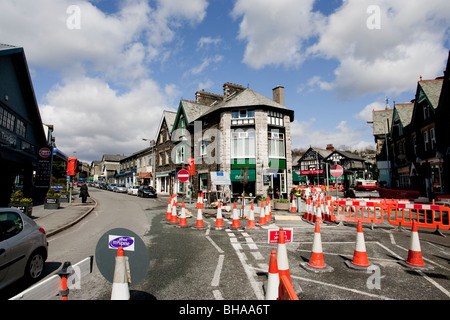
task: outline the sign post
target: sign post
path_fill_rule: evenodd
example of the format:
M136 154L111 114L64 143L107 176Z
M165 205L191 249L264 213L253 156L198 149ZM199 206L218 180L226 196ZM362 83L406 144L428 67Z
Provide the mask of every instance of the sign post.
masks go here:
M177 177L180 182L184 182L188 181L190 176L188 171L184 169L181 170L177 173Z
M338 165L333 165L330 170L331 175L336 178L336 198L338 193L338 187L337 189L338 184L338 180L337 179L343 174L343 170L342 166Z

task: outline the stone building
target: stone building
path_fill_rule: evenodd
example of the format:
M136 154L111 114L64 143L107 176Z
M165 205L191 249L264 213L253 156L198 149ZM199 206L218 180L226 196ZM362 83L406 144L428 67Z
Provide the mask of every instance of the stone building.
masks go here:
M189 159L194 159L195 165L195 173L191 178L192 190L194 197L200 190L217 192L220 198L237 198L244 194L250 197L258 195L267 196L269 189L272 197L278 191L278 195L287 197L292 186L291 123L294 118L294 112L284 106L284 87L278 86L273 89L273 99L268 98L250 89L231 83L224 83L222 96L201 91L196 92L196 102L181 101L172 132L176 150L175 154L180 155L177 167L187 166ZM215 174L224 175L229 178L229 183L223 184L214 183L213 178ZM189 149L190 153L185 152Z

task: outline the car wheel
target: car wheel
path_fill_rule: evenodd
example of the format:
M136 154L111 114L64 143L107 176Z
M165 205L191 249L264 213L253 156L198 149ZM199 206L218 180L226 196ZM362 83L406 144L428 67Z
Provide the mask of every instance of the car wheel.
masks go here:
M41 278L43 274L45 261L44 257L40 251L37 251L33 252L28 261L25 272L25 276L28 280L35 281Z

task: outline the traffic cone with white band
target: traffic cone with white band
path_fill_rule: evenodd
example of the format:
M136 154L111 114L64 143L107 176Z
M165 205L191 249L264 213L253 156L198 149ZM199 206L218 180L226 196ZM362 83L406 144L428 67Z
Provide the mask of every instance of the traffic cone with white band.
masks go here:
M270 258L269 269L265 299L268 300L277 300L278 296L279 296L278 292L279 288L279 278L277 261L277 257L276 250L272 250Z
M331 267L326 265L324 261L323 255L321 238L320 229L320 225L317 221L315 224L315 228L311 255L308 263L301 263L300 265L309 271L318 272L329 272L335 270Z
M172 196L169 198L168 205L165 219L168 220L172 219L171 218L172 210L172 201L173 197Z
M187 222L185 211L185 205L183 200L182 205L180 219L180 221L178 227L188 227Z
M111 297L111 300L129 300L130 298L129 285L127 285L131 282L130 267L129 269L128 257L124 256L123 248L119 247L117 252L113 281Z
M295 200L295 196L293 195L292 197L291 208L290 212L293 213L297 212L296 202Z
M290 282L291 280L289 267L289 263L288 261L286 244L285 240L285 236L283 228L279 228L278 240L277 249L277 261L279 276L285 275L289 280Z
M246 228L247 229L252 229L256 227L254 215L254 205L252 201L251 205L249 217L248 222Z
M204 229L205 227L203 222L203 218L202 211L201 209L198 209L196 224L194 228L197 229Z
M270 196L268 196L268 198L266 202L266 223L271 223L272 221L272 214L271 205Z
M348 267L355 269L365 269L370 266L367 255L364 237L362 225L361 221L358 221L357 229L357 233L356 244L354 252L353 259L351 262L347 260L344 262L346 263Z
M406 262L409 265L416 267L424 267L425 265L422 258L421 247L419 239L418 232L415 219L412 223L412 228L410 242L410 247L408 252L408 256Z
M174 200L172 207L172 212L171 217L169 223L172 224L176 224L178 223L177 208L176 200L174 198L173 202Z
M239 219L239 215L238 215L236 203L234 203L233 212L233 217L231 229L240 229L241 227L240 221Z
M222 215L221 203L219 200L217 210L217 214L215 228L216 230L220 230L224 228L223 218Z
M261 202L260 216L258 224L261 225L265 225L266 223L265 210L264 205L264 201Z

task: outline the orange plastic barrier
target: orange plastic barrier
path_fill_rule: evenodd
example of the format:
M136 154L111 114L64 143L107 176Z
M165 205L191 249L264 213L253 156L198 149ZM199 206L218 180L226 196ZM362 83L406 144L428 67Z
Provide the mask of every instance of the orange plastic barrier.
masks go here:
M337 201L332 201L331 206L331 221L349 221L356 222L360 221L363 223L383 223L384 215L386 208L383 204L373 201L351 201L339 200Z
M293 286L291 282L286 275L280 275L279 291L278 300L299 300L298 296L297 295L294 290Z
M450 208L445 206L426 204L400 203L394 203L389 205L388 210L388 220L390 224L402 226L412 226L412 221L416 220L417 227L442 229L446 230L450 229L449 222L449 216Z

